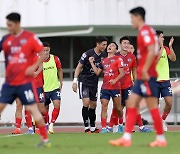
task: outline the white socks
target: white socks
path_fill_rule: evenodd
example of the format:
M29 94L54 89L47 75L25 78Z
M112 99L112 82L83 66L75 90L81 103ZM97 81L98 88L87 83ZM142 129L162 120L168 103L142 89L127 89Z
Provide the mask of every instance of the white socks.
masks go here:
M126 133L123 134L123 138L126 140L131 140L131 135L132 137L131 133L124 132Z

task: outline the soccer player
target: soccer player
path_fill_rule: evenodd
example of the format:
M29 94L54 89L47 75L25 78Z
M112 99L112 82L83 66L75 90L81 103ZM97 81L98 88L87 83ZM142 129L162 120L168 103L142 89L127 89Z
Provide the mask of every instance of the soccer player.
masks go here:
M159 57L156 69L157 69L158 75L157 81L158 93L158 97L163 97L165 101L165 105L166 103L162 117L163 121L163 127L164 131L166 131L168 130L167 125L165 121L168 115L171 110L173 101L172 98L172 91L170 81L169 68L169 64L168 59L170 59L172 61L176 61L176 56L173 49L172 44L173 46L174 39L173 37L171 38L169 44L169 48L166 46L164 46L164 38L163 31L157 30L156 32L158 36L159 44Z
M129 46L129 50L128 51L133 54L135 52L135 48L134 48L133 44L130 44Z
M137 46L138 44L138 56L137 79L132 90L132 93L129 98L126 105L127 107L126 124L125 128L125 132L121 138L116 140L111 140L108 142L112 145L117 146L130 147L132 143L131 142L132 131L134 126L136 122L137 114L137 108L139 105L139 103L142 99L144 97L146 101L149 110L151 114L152 118L154 122L154 127L156 131L156 140L148 145L151 147L165 147L167 144L164 134L162 125L162 121L158 107L157 89L156 82L157 74L156 70L156 66L158 54L158 46L157 37L154 30L149 26L145 24L145 12L144 8L140 7L138 7L133 9L130 12L132 25L134 29L138 29Z
M73 83L72 87L74 92L77 92L77 83L79 80L79 91L80 99L82 99L83 105L82 112L83 122L84 120L85 133L99 133L99 129L97 129L95 125L96 117L96 110L97 92L99 76L97 76L94 72L92 67L89 61L89 57L94 57L94 64L98 67L101 61L106 55L104 51L106 49L107 45L107 38L103 36L98 36L100 37L96 37L96 47L87 51L83 53L75 70ZM90 128L89 125L89 120L90 122Z
M37 68L42 63L44 58L43 53L43 45L39 39L31 32L23 30L20 25L21 16L17 13L11 13L6 16L7 22L7 27L9 34L4 36L0 42L0 51L3 50L5 55L6 69L6 73L5 82L2 88L0 98L0 114L3 110L7 104L12 104L16 98L19 98L20 100L26 107L31 113L40 131L40 134L42 138L42 142L38 146L50 147L50 142L49 142L44 121L42 116L39 111L36 103L37 97L37 93L33 83L33 75ZM34 58L38 52L40 54L40 58L34 63Z
M63 77L62 66L60 61L58 57L54 55L50 54L50 47L49 43L45 42L42 44L44 45L45 59L43 63L43 72L44 86L43 86L45 94L45 105L47 108L48 110L48 107L52 100L54 107L54 108L52 112L51 122L50 123L48 132L51 134L55 133L54 132L53 128L54 124L58 117L60 110L61 96L60 94L62 89L63 81Z
M122 105L123 109L126 105L126 102L131 93L133 85L133 79L135 82L137 74L137 69L136 58L130 51L129 53L130 41L129 37L125 36L123 37L121 37L119 42L120 44L121 50L115 54L123 59L124 67L124 72L125 74L121 80L121 87L122 101ZM141 115L139 112L139 111L140 106L138 109L137 120L138 125L140 130L140 132L150 132L153 131L149 128L144 127L142 120ZM109 125L109 130L112 131L112 127L115 123L117 126L118 122L118 116L115 109L113 109ZM123 123L121 127L118 127L122 129L118 129L119 134L120 133L123 132L123 125ZM132 77L131 75L132 72ZM115 127L116 129L116 126Z
M119 118L119 123L122 124L123 122L123 113L122 108L120 102L121 102L120 81L124 74L123 62L122 58L119 57L115 55L118 49L118 45L114 42L112 42L108 45L107 49L108 57L102 60L101 64L97 68L94 63L94 57L90 57L89 60L92 67L95 73L95 74L99 76L102 71L104 72L103 84L102 85L100 96L102 106L101 117L101 122L102 128L101 133L107 133L108 131L107 127L106 129L107 118L107 114L108 104L111 98L112 98L114 106Z

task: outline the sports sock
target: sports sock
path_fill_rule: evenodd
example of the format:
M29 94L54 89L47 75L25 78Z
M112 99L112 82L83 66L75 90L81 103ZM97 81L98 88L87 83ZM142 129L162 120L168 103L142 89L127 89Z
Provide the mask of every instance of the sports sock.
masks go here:
M152 109L150 112L154 123L154 127L156 131L156 134L159 135L163 135L163 131L162 120L160 116L160 113L158 108L154 108L156 109Z
M32 118L30 112L27 110L25 110L25 116L26 124L28 128L32 127Z
M137 114L137 123L140 129L141 128L143 127L142 117L141 119L141 114Z
M167 117L169 113L165 112L163 112L162 119L165 120L166 120Z
M52 114L51 123L55 123L56 119L57 120L60 110L61 109L54 108Z
M117 118L114 116L118 115L116 113L116 111L113 107L112 111L109 124L109 127L113 127L115 124L115 122Z
M135 108L127 108L126 124L125 131L127 133L132 133L133 128L136 122L137 109Z
M166 140L164 135L157 135L156 138L156 140L163 141L165 141Z
M16 118L16 128L20 129L22 120L21 118Z
M88 107L84 107L83 105L82 111L82 115L84 123L84 125L86 128L89 127L89 108Z
M89 108L89 115L90 125L92 128L95 127L96 115L96 110L94 109Z
M106 128L106 125L107 119L103 118L101 118L101 122L102 128Z
M123 125L123 117L119 118L119 124L122 125Z
M123 138L127 140L130 140L132 135L131 134L131 133L126 132L123 134Z
M48 137L47 132L45 125L44 125L40 127L39 126L39 131L43 141L47 142L48 141Z
M46 111L43 113L43 117L44 119L46 124L49 123L49 116L48 111Z

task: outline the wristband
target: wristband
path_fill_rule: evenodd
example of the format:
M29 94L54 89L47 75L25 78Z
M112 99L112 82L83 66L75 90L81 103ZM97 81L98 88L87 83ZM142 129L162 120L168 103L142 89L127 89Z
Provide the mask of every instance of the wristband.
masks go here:
M73 81L73 83L77 83L78 79L77 81L77 78L74 78Z

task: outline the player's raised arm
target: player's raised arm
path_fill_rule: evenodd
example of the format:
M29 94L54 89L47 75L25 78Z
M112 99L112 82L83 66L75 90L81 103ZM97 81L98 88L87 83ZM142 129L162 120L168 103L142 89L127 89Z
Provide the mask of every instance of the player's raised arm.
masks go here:
M174 51L172 46L174 41L174 40L173 36L170 40L169 44L170 54L168 56L171 61L176 61L176 55Z
M94 72L98 77L102 71L102 69L97 67L96 66L94 63L94 57L89 57L89 61L93 69Z

